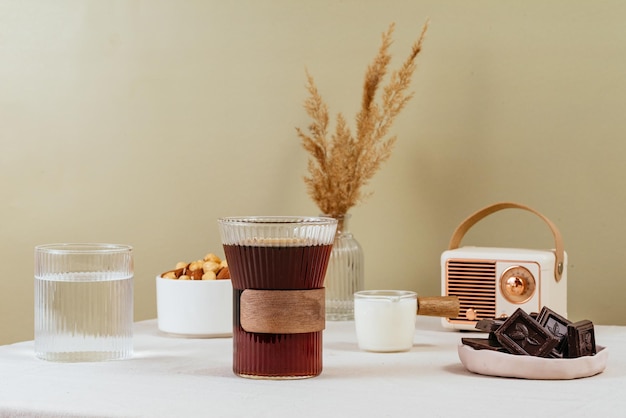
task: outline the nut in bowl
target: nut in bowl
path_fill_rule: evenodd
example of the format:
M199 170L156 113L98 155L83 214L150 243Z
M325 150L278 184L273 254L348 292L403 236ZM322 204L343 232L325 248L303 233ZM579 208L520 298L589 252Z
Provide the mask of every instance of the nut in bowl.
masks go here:
M156 277L158 327L160 331L180 336L201 338L220 337L227 337L232 336L232 286L226 262L210 252L201 260L190 262L179 262L175 268Z

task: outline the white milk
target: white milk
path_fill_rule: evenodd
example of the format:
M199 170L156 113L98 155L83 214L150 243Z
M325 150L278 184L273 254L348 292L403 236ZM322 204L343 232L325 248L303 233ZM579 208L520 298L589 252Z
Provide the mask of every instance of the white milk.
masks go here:
M368 351L383 352L409 351L413 344L417 311L417 293L408 291L384 290L373 290L371 291L363 291L355 293L354 310L357 340L360 349Z

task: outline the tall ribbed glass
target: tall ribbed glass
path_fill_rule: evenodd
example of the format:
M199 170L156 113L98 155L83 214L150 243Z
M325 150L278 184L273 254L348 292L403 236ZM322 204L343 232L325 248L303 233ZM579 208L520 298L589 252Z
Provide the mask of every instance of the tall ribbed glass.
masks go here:
M349 230L348 225L351 214L346 214L338 217L338 226L325 279L326 295L326 320L354 320L354 293L364 289L364 254L361 246Z
M124 359L133 355L133 265L132 246L109 244L49 244L35 247L35 342L35 355L44 360L64 362L80 362Z
M296 290L319 289L324 286L324 278L336 228L336 220L329 218L275 217L251 217L239 218L231 217L218 220L221 236L233 286L233 370L235 374L243 377L269 379L294 379L318 376L322 370L322 331L295 333L270 333L248 332L242 326L240 318L242 293L247 289L280 290Z

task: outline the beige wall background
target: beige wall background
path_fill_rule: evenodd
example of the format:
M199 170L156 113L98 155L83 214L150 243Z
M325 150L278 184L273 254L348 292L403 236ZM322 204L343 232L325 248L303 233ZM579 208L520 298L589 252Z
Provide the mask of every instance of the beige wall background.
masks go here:
M432 23L413 83L415 96L392 129L399 139L393 156L368 186L374 195L352 211L351 229L366 252L366 288L406 288L427 295L440 294L439 258L456 226L473 211L500 200L513 200L539 209L560 227L569 256L569 317L626 326L624 261L624 244L626 95L626 3L619 1L365 1L361 0L117 1L0 1L0 121L2 198L0 202L0 344L33 338L33 247L40 243L101 241L133 244L135 251L135 320L156 317L154 276L180 261L197 258L210 251L222 254L216 223L219 216L262 214L318 214L303 185L307 159L294 130L310 123L303 109L306 67L312 73L333 114L341 110L352 121L359 107L361 82L366 67L378 49L381 34L392 21L397 24L392 51L396 65L403 59L427 17ZM551 249L552 235L538 218L521 210L508 210L484 220L468 233L463 244Z

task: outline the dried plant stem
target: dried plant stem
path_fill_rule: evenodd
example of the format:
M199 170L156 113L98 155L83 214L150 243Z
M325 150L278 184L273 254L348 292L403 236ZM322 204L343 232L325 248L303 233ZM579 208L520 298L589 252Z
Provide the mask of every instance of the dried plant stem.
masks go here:
M391 73L389 81L382 89L382 96L378 104L376 95L381 88L391 60L390 49L395 24L391 24L387 31L383 33L381 45L375 58L366 70L360 109L356 117L356 129L353 135L344 116L340 113L337 114L334 133L329 134L329 111L316 86L313 77L306 71L308 96L304 103L305 112L312 120L307 132L296 128L303 147L309 154L308 168L309 176L304 178L308 193L322 213L334 216L345 215L348 210L362 201L365 196L362 189L390 156L397 136L388 136L390 129L398 115L413 97L413 93L407 93L411 80L416 68L416 59L421 50L429 22L424 25L418 40L413 45L410 54L399 68Z

